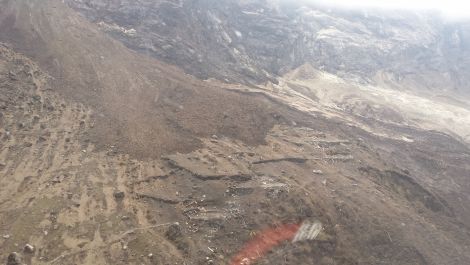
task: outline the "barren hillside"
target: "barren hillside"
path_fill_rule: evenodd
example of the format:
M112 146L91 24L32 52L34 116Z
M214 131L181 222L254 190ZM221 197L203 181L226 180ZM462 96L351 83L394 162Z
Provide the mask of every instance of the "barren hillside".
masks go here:
M278 52L301 45L285 35L295 14L282 14L278 1L110 1L0 0L0 263L5 264L295 264L379 264L462 265L470 263L470 105L466 93L466 76L461 74L468 65L462 60L446 81L414 86L431 74L425 68L403 79L389 78L397 72L364 60L374 71L356 72L349 61L337 62L346 66L338 71L320 64L333 61L335 49L321 56L314 52L319 43L301 47L302 53L291 56ZM305 8L297 9L303 21L319 16L346 26L355 16L336 11L327 16ZM315 19L319 31L315 36L320 43L335 43L339 33ZM222 45L227 38L240 41L240 57L225 57ZM383 35L381 44L370 49L381 54L376 48L386 42L392 46L402 41ZM384 23L408 32L415 30L387 18ZM139 47L148 38L161 41L153 43L155 50ZM270 33L263 36L253 33L249 41L243 38L255 29ZM240 22L235 31L225 34L220 30L234 26L233 21ZM443 74L444 68L458 64L445 61L436 71ZM206 6L213 8L202 15L197 11ZM230 16L237 15L254 17L248 20ZM165 43L176 34L174 44ZM366 38L358 32L355 41ZM348 48L358 58L363 54ZM415 58L407 57L410 62L420 64ZM408 14L397 21L409 21ZM354 29L342 28L349 35ZM371 25L369 19L358 24ZM466 50L463 36L461 50ZM286 39L282 43L272 36ZM415 69L411 63L399 62Z

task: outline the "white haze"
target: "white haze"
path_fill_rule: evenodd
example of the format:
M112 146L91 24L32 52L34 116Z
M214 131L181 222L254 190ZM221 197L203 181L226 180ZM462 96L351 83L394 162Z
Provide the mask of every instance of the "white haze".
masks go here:
M305 2L318 3L334 7L357 8L370 8L393 9L416 10L416 11L423 10L436 10L442 13L446 17L452 19L470 19L470 1L466 0L354 0L299 0ZM289 0L293 2L297 0Z

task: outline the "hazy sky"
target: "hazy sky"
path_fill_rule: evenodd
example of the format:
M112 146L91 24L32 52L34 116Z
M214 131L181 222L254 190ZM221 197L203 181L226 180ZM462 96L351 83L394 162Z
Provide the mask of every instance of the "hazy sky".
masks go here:
M470 0L309 0L313 2L318 2L325 3L331 5L338 5L348 7L374 7L394 9L411 9L415 10L424 9L435 9L439 10L446 16L453 18L470 18Z

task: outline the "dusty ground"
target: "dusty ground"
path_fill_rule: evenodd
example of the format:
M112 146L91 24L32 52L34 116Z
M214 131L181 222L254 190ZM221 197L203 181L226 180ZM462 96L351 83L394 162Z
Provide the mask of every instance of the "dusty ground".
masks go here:
M119 94L128 82L121 86L119 75L93 60L70 59L69 50L55 51L45 43L45 47L69 75L60 80L43 55L21 47L27 57L2 44L0 52L0 260L5 263L10 253L15 252L28 264L228 264L243 246L260 231L283 224L307 221L321 222L323 230L314 241L284 242L255 264L437 264L461 265L470 263L470 180L470 148L460 138L411 123L404 110L389 111L379 108L366 112L374 116L357 115L358 111L346 111L316 101L308 89L287 87L249 88L195 80L153 61L143 62L138 66L152 65L164 72L153 79L149 73L142 72L143 84L136 84L129 93ZM73 71L86 71L76 65L90 63L112 76L93 79L103 88L92 100L87 93L94 89L77 81L80 76L91 77L81 72L71 78ZM135 71L123 61L139 58L116 43L110 49L130 57L108 62L118 65L134 78ZM149 86L165 77L175 86ZM155 99L153 93L158 89L161 102L151 108L148 104ZM78 55L88 45L77 42ZM26 243L34 246L34 251L24 250ZM110 44L105 37L96 41Z
M267 264L464 264L468 259L468 224L470 220L466 197L469 150L445 135L406 128L393 130L416 140L412 142L375 136L360 129L324 118L312 116L310 121L302 126L276 125L268 134L265 145L249 145L222 135L203 139L202 147L190 153L168 155L158 159L137 160L118 152L111 146L106 150L97 150L93 144L84 140L93 125L88 107L60 99L54 92L47 90L46 77L27 59L2 48L2 142L0 155L2 178L0 207L1 215L1 232L5 237L0 240L3 261L13 250L20 253L27 242L37 248L33 254L24 254L24 260L31 264L191 264L228 264L231 258L256 231L276 224L319 219L324 225L323 234L317 241L283 245L259 263Z

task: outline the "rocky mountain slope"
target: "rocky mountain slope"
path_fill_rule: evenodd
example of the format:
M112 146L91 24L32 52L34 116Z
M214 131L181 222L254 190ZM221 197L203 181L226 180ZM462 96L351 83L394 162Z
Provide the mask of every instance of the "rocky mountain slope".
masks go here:
M388 14L387 19L374 12L362 17L347 11L291 7L272 1L118 1L0 0L0 211L0 261L6 264L317 264L437 264L462 265L470 262L470 188L469 105L466 94L467 33L464 24L442 26L441 21L429 22L427 17L408 14ZM460 36L452 45L442 32Z
M470 68L470 24L465 22L449 22L436 14L394 13L376 10L353 11L343 10L333 10L329 7L315 6L301 1L263 0L236 1L232 0L214 1L209 0L191 1L180 0L170 1L146 1L66 0L68 4L115 38L121 40L127 47L177 65L189 73L202 78L215 78L237 83L254 84L267 81L276 82L277 77L305 63L309 63L321 70L365 83L375 83L382 79L414 89L456 91L468 94L470 90L468 75Z
M289 110L279 111L275 104L265 99L222 90L213 85L185 75L180 70L125 49L121 44L105 36L95 27L69 9L54 2L22 1L14 4L9 1L4 1L1 12L1 24L3 29L0 35L2 41L9 43L16 50L32 57L51 75L51 86L69 99L87 103L95 108L93 130L98 145L115 145L116 141L128 152L135 155L156 156L169 151L187 151L200 145L194 135L207 137L215 134L226 134L250 143L262 142L265 134L270 127L284 116L290 118Z

